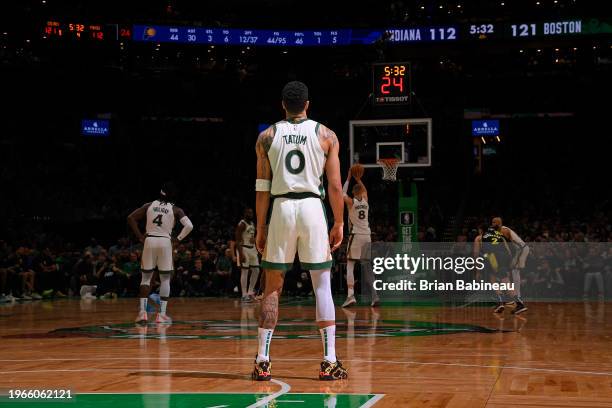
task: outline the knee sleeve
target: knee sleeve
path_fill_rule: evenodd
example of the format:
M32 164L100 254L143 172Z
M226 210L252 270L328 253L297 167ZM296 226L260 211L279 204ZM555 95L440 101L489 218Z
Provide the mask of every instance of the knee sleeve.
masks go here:
M160 287L159 291L160 293L160 297L165 298L169 297L170 295L170 282L171 278L170 273L163 273L165 274L160 274Z
M141 282L141 286L150 286L151 279L153 274L153 272L144 272L143 270L142 275Z
M316 321L335 321L335 310L331 290L331 275L330 270L311 270L310 273L316 300Z
M355 261L353 260L347 260L347 269L346 280L348 285L350 286L354 286L355 279L354 278L354 271Z

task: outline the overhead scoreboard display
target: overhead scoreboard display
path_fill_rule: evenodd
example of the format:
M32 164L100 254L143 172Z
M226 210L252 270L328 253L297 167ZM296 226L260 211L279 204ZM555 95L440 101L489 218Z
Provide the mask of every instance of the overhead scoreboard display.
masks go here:
M215 28L157 25L133 25L132 30L132 40L139 41L161 43L202 44L215 45L238 45L298 47L303 46L328 46L371 45L382 41L397 45L424 42L447 42L494 39L563 38L572 38L578 36L602 34L612 34L612 21L603 21L596 19L577 19L553 19L549 21L520 21L503 23L483 20L482 22L449 25L415 26L396 27L377 29L331 29L309 30L292 30L221 28Z
M88 40L99 41L125 39L129 40L131 37L131 26L121 26L117 24L103 24L80 21L64 21L50 20L45 23L43 30L43 36L46 38L69 38L79 40Z
M249 45L290 46L318 46L347 45L351 42L351 30L343 29L336 30L332 29L322 30L291 31L283 30L261 30L222 28L207 28L172 26L154 26L134 25L133 30L133 40L138 41L167 42L216 45Z
M405 61L400 63L377 63L372 65L373 79L373 101L375 105L394 105L407 104L410 102L411 88L411 83L410 79L411 75L410 64Z

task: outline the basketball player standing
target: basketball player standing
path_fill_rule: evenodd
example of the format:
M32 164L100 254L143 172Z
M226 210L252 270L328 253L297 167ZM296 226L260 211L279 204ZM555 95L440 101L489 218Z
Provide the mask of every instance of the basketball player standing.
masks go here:
M170 283L173 266L171 234L177 218L183 226L177 238L178 242L182 240L193 230L193 225L182 209L172 204L176 194L174 186L168 182L161 188L159 199L146 204L132 212L128 217L128 223L135 235L144 245L141 262L140 308L136 323L144 323L148 321L147 310L147 300L149 295L151 279L156 266L160 277L160 295L161 301L160 310L156 318L156 323L172 323L171 319L166 313L170 292ZM146 235L142 234L138 225L138 221L146 217Z
M508 304L515 304L514 314L519 314L528 310L521 298L521 271L526 267L526 260L530 250L526 243L519 237L517 233L510 228L503 225L502 218L500 217L494 217L491 223L494 228L503 234L507 241L513 244L513 254L511 275L514 286L513 301Z
M347 371L337 359L335 351L335 310L332 297L330 269L332 264L331 251L338 249L343 237L343 205L340 171L338 139L334 132L322 125L307 118L306 112L309 106L307 86L301 82L291 81L282 90L282 106L286 113L286 119L271 126L259 135L256 145L257 159L256 204L257 227L256 246L263 255L262 261L265 277L265 286L259 320L258 337L258 351L252 376L254 380L262 381L271 380L271 366L269 352L273 332L277 322L279 298L283 284L285 270L292 268L297 250L302 267L309 270L316 299L316 319L322 339L324 353L319 373L319 380L334 380L347 378ZM327 175L329 196L335 222L329 234L323 201L325 192L322 181L324 171ZM266 221L272 197L270 222L266 232Z
M246 208L244 212L243 217L238 224L235 233L235 239L237 264L240 268L241 272L240 282L242 295L241 300L244 302L252 302L254 298L254 289L259 276L259 264L258 253L255 247L255 233L256 229L253 220L253 212L252 208ZM249 278L249 272L251 272L250 281Z
M360 177L354 175L356 183L352 189L353 198L347 195L351 174L349 170L349 174L343 186L343 199L348 209L348 214L350 227L350 231L347 252L347 275L346 275L348 291L347 298L341 307L349 307L355 304L356 300L354 294L354 270L356 262L360 262L364 256L364 247L371 243L371 231L369 225L369 206L367 190ZM371 306L376 307L380 301L377 294L370 279L366 279L368 282L369 289L372 293ZM362 276L367 277L362 265Z

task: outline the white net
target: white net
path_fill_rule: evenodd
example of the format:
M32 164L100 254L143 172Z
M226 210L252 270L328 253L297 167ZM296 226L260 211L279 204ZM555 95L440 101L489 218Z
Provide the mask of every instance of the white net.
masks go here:
M399 159L381 159L377 161L382 166L383 174L382 179L389 181L396 181L397 170L399 165Z

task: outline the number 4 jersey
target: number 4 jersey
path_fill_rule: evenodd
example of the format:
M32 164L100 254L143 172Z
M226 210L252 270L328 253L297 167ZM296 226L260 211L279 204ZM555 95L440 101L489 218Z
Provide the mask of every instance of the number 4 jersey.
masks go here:
M324 191L322 178L326 161L325 154L320 144L318 136L319 123L308 119L296 121L281 121L274 125L275 133L268 154L273 176L272 178L271 195L276 196L292 193L312 193L324 197Z
M175 217L172 203L170 203L157 200L151 203L147 209L146 214L146 236L165 237L170 238L175 222Z

